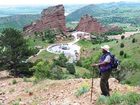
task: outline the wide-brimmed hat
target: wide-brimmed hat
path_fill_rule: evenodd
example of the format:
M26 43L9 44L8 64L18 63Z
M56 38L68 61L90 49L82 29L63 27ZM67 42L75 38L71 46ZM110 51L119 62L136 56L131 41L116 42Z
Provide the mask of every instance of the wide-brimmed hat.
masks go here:
M111 52L108 50L110 49L109 45L108 45L101 46L101 49L103 49L107 51L107 52Z

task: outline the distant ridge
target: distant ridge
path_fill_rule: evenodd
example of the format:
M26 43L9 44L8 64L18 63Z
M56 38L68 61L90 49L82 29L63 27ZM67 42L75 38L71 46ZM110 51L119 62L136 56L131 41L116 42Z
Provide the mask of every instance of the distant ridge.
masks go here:
M92 4L88 5L77 10L73 12L66 17L66 19L68 22L75 21L79 21L81 16L86 15L84 14L88 14L92 16L93 16L99 20L104 24L108 24L116 22L125 23L137 24L138 25L140 24L139 19L140 19L139 15L140 17L140 3L124 2L111 2L113 3L109 3L95 4L97 5Z
M11 27L14 28L21 30L22 30L24 25L29 24L33 21L39 18L41 16L37 14L38 15L26 14L24 15L17 15L5 17L0 17L0 30L1 32L3 28Z

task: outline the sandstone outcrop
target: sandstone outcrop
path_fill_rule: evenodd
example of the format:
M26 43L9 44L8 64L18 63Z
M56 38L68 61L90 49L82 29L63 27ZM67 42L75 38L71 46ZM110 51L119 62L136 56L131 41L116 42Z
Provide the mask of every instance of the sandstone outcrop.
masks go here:
M24 27L23 30L26 34L29 34L40 31L43 31L47 29L53 29L57 30L56 29L60 30L64 33L66 32L65 19L64 13L65 9L64 11L64 6L62 5L58 5L56 6L48 7L48 8L43 10L41 13L41 17L38 21L37 19L36 21L31 23L31 24Z
M77 31L81 31L91 33L100 33L105 32L108 30L100 24L97 20L98 19L93 18L92 16L86 15L82 17L81 18L81 19L79 23L76 28Z

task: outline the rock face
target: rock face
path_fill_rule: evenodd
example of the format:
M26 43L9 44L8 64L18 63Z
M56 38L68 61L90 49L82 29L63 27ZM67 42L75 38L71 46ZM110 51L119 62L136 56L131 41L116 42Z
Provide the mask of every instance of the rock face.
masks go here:
M23 30L25 33L29 34L33 33L37 31L42 31L46 29L58 29L62 31L64 34L66 31L65 21L64 10L64 6L62 5L58 5L56 6L48 7L48 8L43 10L41 13L41 17L40 19L36 21L31 23L31 24L24 27Z
M91 16L87 15L86 15L82 17L81 18L81 19L77 27L76 28L77 31L81 31L91 33L93 32L98 33L106 32L108 30L100 24L96 19Z

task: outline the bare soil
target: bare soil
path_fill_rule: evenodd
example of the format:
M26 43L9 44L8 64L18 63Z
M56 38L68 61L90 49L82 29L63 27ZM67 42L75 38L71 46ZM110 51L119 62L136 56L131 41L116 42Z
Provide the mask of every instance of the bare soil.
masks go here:
M35 84L32 82L26 82L21 78L15 78L1 77L0 80L0 103L3 105L15 105L14 103L18 102L19 104L17 105L96 105L97 98L99 97L101 93L99 84L100 80L99 78L95 79L94 78L93 89L93 95L92 102L90 102L90 91L78 97L76 96L75 92L81 87L83 83L87 83L90 87L91 85L91 79L81 79L83 78L78 79L60 80L44 80L36 84ZM126 85L119 84L117 80L113 78L110 78L109 81L110 86L111 90L111 94L116 91L123 93L126 93L131 91L135 92L140 93L140 87L134 87ZM16 80L16 83L12 82Z

